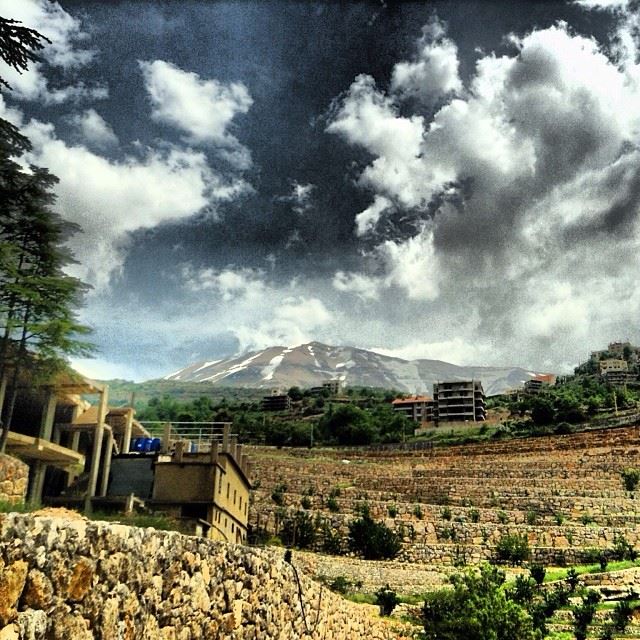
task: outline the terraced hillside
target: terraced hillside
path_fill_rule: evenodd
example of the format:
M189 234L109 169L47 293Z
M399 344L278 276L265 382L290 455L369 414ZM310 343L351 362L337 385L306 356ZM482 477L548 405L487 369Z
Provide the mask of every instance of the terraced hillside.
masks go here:
M594 557L594 549L611 550L624 539L632 546L640 546L640 495L625 490L621 475L625 468L640 468L640 431L635 426L561 436L544 437L448 448L437 448L422 452L382 452L358 450L281 450L257 447L250 452L255 462L255 477L260 479L252 510L252 522L275 534L287 513L306 509L324 529L345 536L348 523L365 500L374 516L403 534L403 548L395 564L399 572L402 563L411 562L416 569L447 575L456 566L495 559L497 542L506 534L526 534L533 559L548 565L572 565ZM314 560L326 569L345 563L355 566L355 560ZM392 568L386 573L378 571L378 582L396 580ZM279 487L282 491L282 507L275 504L271 493ZM415 585L405 585L405 591L415 589ZM402 589L400 577L394 584Z

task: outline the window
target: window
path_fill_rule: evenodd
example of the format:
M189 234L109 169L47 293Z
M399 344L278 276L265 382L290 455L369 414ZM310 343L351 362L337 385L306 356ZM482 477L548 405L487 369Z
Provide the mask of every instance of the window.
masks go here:
M233 499L234 505L236 504L237 492L236 488L235 490L234 488L234 495Z
M226 496L228 500L230 496L230 484L231 483L227 482L227 485Z
M242 496L240 496L239 501L239 509L242 510Z
M231 525L231 532L234 533L235 531L235 527L233 522Z
M219 478L219 482L218 493L220 494L222 493L222 489L223 483L222 473L220 473Z

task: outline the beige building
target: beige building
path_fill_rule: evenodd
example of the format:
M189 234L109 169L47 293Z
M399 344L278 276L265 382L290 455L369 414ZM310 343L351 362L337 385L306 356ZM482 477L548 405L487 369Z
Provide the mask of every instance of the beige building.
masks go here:
M434 403L433 398L426 396L421 396L417 395L404 398L397 398L392 401L393 410L404 415L409 419L415 422L423 423L432 421L433 417L433 409Z
M235 438L230 437L229 425L226 424L221 442L213 441L208 451L203 452L185 453L183 441L177 443L172 453L160 454L154 466L153 492L150 504L172 516L188 520L194 523L194 533L214 539L237 543L245 543L247 535L250 485L249 474L249 461Z

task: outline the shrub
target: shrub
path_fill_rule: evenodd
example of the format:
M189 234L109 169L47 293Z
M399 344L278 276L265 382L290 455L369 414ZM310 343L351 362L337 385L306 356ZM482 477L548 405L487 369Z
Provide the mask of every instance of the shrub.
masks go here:
M615 630L622 632L624 632L629 624L633 613L633 608L628 600L622 600L617 603L612 613L612 623Z
M559 513L555 513L553 517L556 524L556 525L561 526L564 522L565 519L563 514Z
M480 519L480 513L478 509L477 508L473 508L469 510L469 517L471 522L474 523L478 523Z
M383 588L379 589L376 593L376 603L380 608L380 614L383 616L390 616L393 611L399 602L399 600L395 592L387 585Z
M343 594L347 593L352 584L346 577L342 576L337 576L329 585L330 589L338 593Z
M508 522L508 516L506 512L502 510L497 512L497 518L500 524L505 524Z
M510 534L506 534L501 537L496 546L496 550L498 561L507 562L513 565L517 565L529 559L530 551L526 535Z
M623 535L618 535L614 540L614 547L611 554L614 559L619 560L629 560L634 561L637 557L637 553L636 551Z
M586 640L587 636L587 630L592 621L596 611L596 606L600 598L600 593L593 591L589 591L582 598L582 602L574 608L573 612L574 618L574 632L576 640Z
M387 506L387 511L390 518L394 518L397 516L398 512L397 506L392 504Z
M321 547L323 552L333 555L342 555L344 551L342 538L338 532L334 532L328 524L325 524L322 530L322 543Z
M383 523L374 521L368 512L349 523L349 530L348 543L351 550L367 559L390 559L396 557L401 548L400 537Z
M271 497L274 503L279 506L284 506L284 494L287 489L287 485L283 483L278 483L274 488L271 494Z
M485 640L489 638L499 638L503 640L533 640L536 636L531 618L524 608L512 599L502 587L504 583L504 574L497 569L485 564L478 571L469 571L462 575L452 577L453 589L445 589L427 594L423 609L424 637L428 640Z
M336 513L339 511L339 506L337 501L335 497L331 496L330 496L327 501L327 507L331 512Z
M531 564L530 571L531 577L534 579L537 585L541 585L543 583L546 572L546 570L544 566L538 563Z
M581 523L586 526L587 525L592 524L595 520L593 516L591 514L585 513L580 518Z
M335 498L340 497L341 493L341 491L340 487L336 486L337 487L332 488L329 494L330 499L331 498Z
M632 468L626 468L621 472L621 476L624 484L625 490L632 492L636 489L640 480L640 470Z
M527 606L532 601L535 593L533 581L528 577L522 574L517 576L509 592L511 599L512 599L519 604Z
M452 516L452 514L451 509L447 506L445 506L441 513L443 520L451 520Z
M305 509L310 509L312 505L311 499L306 495L302 497L301 502L301 506Z
M416 504L418 505L415 505L413 511L413 515L418 519L422 519L423 517L423 513L420 505Z
M526 520L527 524L532 526L536 524L538 517L538 513L534 510L528 510L526 516Z
M566 578L569 588L570 593L574 593L579 583L579 576L573 567L568 570Z
M300 548L311 548L315 542L316 536L316 532L314 524L310 515L303 511L297 511L292 516L288 516L284 519L280 533L280 537L286 546L292 546Z

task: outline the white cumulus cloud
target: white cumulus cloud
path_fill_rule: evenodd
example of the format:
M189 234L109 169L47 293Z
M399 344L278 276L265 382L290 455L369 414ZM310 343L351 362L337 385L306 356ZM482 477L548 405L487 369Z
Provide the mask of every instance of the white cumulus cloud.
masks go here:
M250 153L229 131L233 118L238 114L246 113L252 105L253 101L246 86L240 82L226 84L214 79L203 79L196 73L185 71L170 63L160 60L139 62L152 106L152 117L156 120L170 125L184 132L189 142L196 144L212 144L220 148L220 153L239 168L248 168L251 163Z

